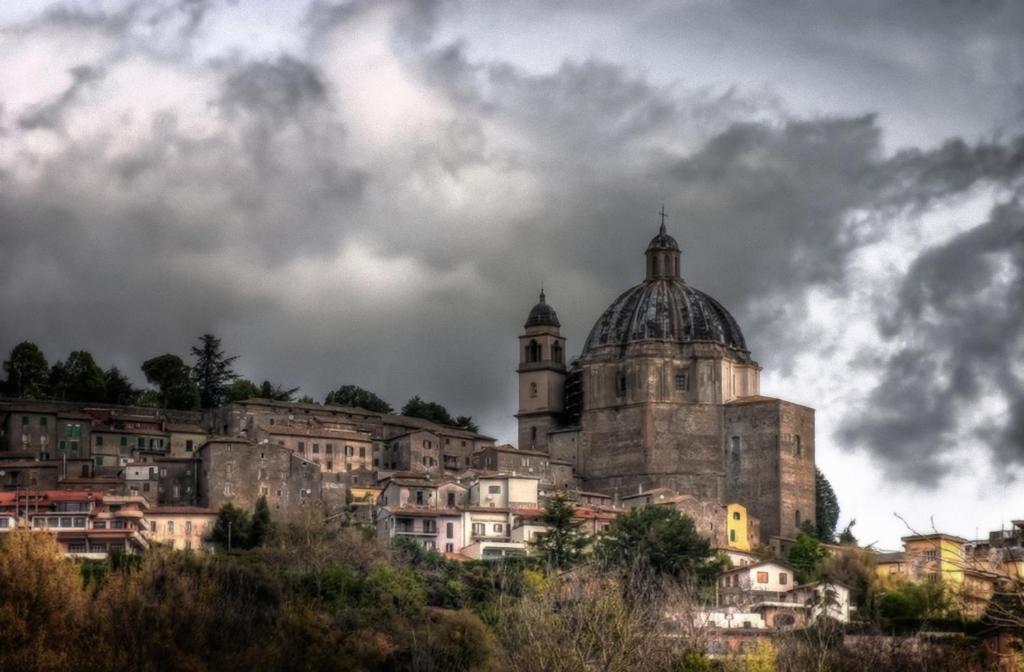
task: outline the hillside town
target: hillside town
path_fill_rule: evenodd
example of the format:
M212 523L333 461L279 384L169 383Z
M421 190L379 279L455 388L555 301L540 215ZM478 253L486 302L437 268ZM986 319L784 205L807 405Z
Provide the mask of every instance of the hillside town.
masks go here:
M147 361L141 368L157 389L128 395L149 405L106 404L112 372L104 373L82 353L49 369L35 345L21 343L5 363L7 391L21 395L0 399L0 534L49 537L66 557L90 567L120 566L168 551L220 555L276 544L287 553L299 543L273 537L272 528L310 520L321 529L361 530L378 544L458 566L534 563L565 577L587 556L686 579L696 595L660 600L652 630L664 639L695 628L704 633L700 655L731 656L775 640L776 634L812 630L864 640L867 624L952 623L948 635L971 633L999 669L1015 669L1019 656L1024 570L1024 519L980 539L967 539L939 530L907 530L901 550L859 546L850 528L836 530L840 511L831 485L816 467L814 409L761 394L758 366L735 319L720 303L681 280L679 243L667 232L663 213L661 227L646 249L645 280L622 294L597 320L578 357L567 361L560 319L542 291L518 335L518 445L500 444L466 417L452 418L445 409L414 397L399 415L373 394L350 385L330 394L324 403L291 400L293 391L238 380L216 336L201 336L192 368L170 353ZM665 549L644 550L660 534Z

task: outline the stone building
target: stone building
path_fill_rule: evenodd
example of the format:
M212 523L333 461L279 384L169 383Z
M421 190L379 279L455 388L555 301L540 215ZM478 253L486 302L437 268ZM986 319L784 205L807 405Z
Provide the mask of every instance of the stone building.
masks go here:
M272 444L256 444L240 438L216 438L206 442L199 451L200 468L198 478L199 502L201 506L216 510L228 503L251 511L260 497L265 497L272 510L289 510L320 500L323 475L318 465L302 458L289 449Z
M554 459L572 464L585 489L623 496L662 487L704 501L741 504L759 521L763 541L774 535L794 536L802 523L815 517L814 410L760 394L760 367L751 356L737 321L717 300L689 285L681 276L680 249L663 225L646 250L645 279L616 298L594 324L577 360L565 365L566 344L557 315L543 293L531 311L519 339L519 448L547 453Z
M328 471L368 468L378 470L416 470L434 473L463 471L469 464L470 457L481 448L495 445L495 439L479 433L442 425L423 419L375 412L360 408L254 399L225 405L206 413L206 428L213 434L241 437L260 442L266 439L286 446L312 459L311 447L316 442L324 451L330 442L333 450L345 450L340 458L330 460L333 468L327 469L327 456L321 452L321 467ZM431 435L408 438L410 433L426 432ZM299 450L298 441L303 441L303 450Z

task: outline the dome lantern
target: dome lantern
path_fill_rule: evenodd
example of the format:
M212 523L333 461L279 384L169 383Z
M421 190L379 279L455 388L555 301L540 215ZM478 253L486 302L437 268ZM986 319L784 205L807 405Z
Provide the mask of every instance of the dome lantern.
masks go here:
M667 233L665 223L666 213L663 205L660 212L661 218L661 225L658 233L651 241L646 252L646 280L650 280L680 278L680 249L675 239Z

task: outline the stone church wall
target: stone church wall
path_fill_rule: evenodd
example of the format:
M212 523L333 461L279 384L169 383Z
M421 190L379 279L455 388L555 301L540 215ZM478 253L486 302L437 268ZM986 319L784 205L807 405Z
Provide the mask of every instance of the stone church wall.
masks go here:
M726 499L744 504L752 516L760 518L762 542L775 535L793 537L799 529L798 513L801 520L814 520L815 511L814 464L814 413L812 409L779 400L761 398L757 401L740 400L725 406L725 424L724 441L726 476Z

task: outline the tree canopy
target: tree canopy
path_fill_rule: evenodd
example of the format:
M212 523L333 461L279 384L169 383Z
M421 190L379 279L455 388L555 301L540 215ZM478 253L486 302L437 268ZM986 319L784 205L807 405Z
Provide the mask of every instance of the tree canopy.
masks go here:
M64 362L58 361L51 369L49 380L50 395L61 400L91 402L100 402L104 400L106 381L104 372L96 363L91 353L81 350L70 352L68 359Z
M805 583L819 579L824 569L824 564L829 552L818 541L811 536L803 533L799 533L795 542L789 551L788 560L795 572L795 578L800 583Z
M41 349L34 343L24 340L13 348L7 360L3 361L3 369L6 375L6 379L3 385L3 392L9 396L36 399L44 398L47 394L47 384L50 367Z
M694 521L674 508L661 506L644 506L627 511L616 518L599 541L597 550L599 557L609 564L626 568L638 567L671 576L703 579L717 568L709 541L697 532Z
M816 479L816 528L817 538L828 543L834 543L840 512L839 502L831 485L819 468L815 467Z
M181 410L193 410L199 406L199 396L198 389L192 379L190 368L177 355L165 354L150 359L143 363L141 368L148 382L159 388L160 407Z
M574 519L576 507L562 494L556 494L549 499L540 521L546 526L545 532L537 536L531 544L549 566L559 569L568 569L579 561L589 541L587 537L581 530L582 522Z
M444 406L438 403L424 400L418 395L410 399L403 407L401 411L401 415L411 417L416 417L428 420L443 425L454 426L455 420Z
M359 408L375 412L389 414L393 413L393 407L375 393L355 385L342 385L336 390L328 392L324 403L329 404Z
M199 344L192 347L191 351L194 361L192 368L192 376L198 388L200 408L213 408L223 405L227 397L231 384L237 377L231 366L238 356L227 356L222 350L221 339L211 334L205 334L199 337Z

